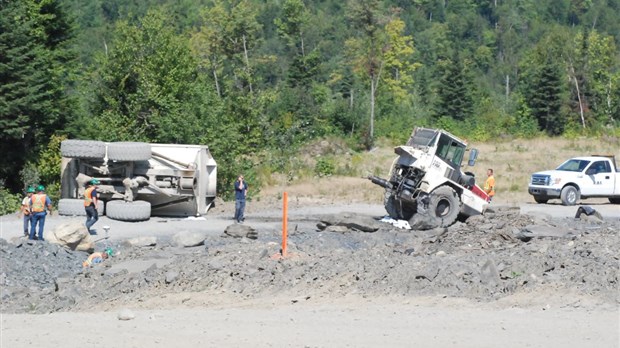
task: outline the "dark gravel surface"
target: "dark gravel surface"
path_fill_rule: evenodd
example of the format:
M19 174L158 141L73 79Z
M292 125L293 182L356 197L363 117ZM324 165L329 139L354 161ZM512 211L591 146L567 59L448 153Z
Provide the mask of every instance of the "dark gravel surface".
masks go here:
M345 296L351 294L366 296L397 296L442 295L482 301L493 301L513 294L547 292L578 293L605 304L618 304L618 279L620 239L620 220L599 220L595 217L552 219L520 214L518 209L500 209L447 228L424 231L406 231L381 222L379 230L371 233L352 230L329 232L319 230L310 218L291 226L288 259L273 258L280 250L280 236L272 230L256 229L258 239L234 238L223 235L206 235L204 245L186 248L175 246L172 238L159 237L154 247L135 247L121 241L114 241L113 248L118 254L92 268L82 269L82 262L89 255L42 242L27 242L20 238L13 238L12 243L0 238L0 282L3 313L40 313L87 310L98 304L121 305L171 293L190 292L223 293L241 298L259 298L278 293L286 293L300 298Z

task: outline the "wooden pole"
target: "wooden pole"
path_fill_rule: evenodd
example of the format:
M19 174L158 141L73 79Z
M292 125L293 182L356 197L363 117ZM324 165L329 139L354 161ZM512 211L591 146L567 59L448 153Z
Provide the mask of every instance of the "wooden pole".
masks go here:
M286 257L287 255L287 223L288 205L287 200L288 202L288 197L287 192L283 192L283 212L282 233L282 257Z

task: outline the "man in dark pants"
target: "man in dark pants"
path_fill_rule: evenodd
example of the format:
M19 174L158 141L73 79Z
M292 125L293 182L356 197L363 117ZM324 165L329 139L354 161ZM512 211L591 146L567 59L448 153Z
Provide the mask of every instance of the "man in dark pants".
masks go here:
M97 187L100 183L97 179L93 179L88 182L87 187L84 193L84 204L87 217L85 224L89 233L89 234L93 234L90 228L98 221L98 214L97 207L98 203L97 190L96 192Z
M31 223L31 217L32 217L30 209L30 201L32 196L35 192L34 187L28 187L27 191L27 195L22 201L21 209L21 213L23 216L23 224L24 234L27 238L29 235L29 230Z
M244 175L239 175L238 179L234 182L235 196L235 215L234 217L237 223L241 223L244 219L244 211L246 202L246 198L248 190L248 186L244 179Z
M45 187L42 185L38 185L36 189L37 193L31 196L30 200L31 222L31 228L29 236L29 240L35 240L36 230L37 225L39 226L38 235L38 240L42 241L44 240L43 235L46 216L47 214L46 207L51 216L52 212L52 203L49 197L45 193Z

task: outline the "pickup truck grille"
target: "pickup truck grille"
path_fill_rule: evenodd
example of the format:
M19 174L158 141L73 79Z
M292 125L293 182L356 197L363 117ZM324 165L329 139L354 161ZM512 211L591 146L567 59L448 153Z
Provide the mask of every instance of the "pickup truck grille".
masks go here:
M549 175L532 175L531 180L531 184L534 185L538 185L545 186L549 185L550 177Z

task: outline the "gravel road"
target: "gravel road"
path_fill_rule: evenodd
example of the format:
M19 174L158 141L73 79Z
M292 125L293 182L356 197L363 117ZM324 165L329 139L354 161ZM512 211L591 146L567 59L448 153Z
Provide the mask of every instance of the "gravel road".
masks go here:
M152 218L148 222L125 223L103 218L95 225L98 239L105 236L104 226L109 226L109 242L120 253L93 268L82 269L81 263L87 255L44 242L26 243L21 236L21 221L14 216L0 216L0 243L2 299L2 347L27 347L53 344L70 347L105 341L120 347L142 347L174 344L178 346L242 346L371 347L379 345L399 347L420 346L491 347L501 344L506 347L619 347L618 275L620 248L620 206L594 202L589 204L603 216L603 220L592 216L574 217L577 207L530 204L515 206L495 206L486 214L441 230L407 231L370 219L375 232L362 232L356 227L326 226L326 221L361 220L385 215L383 206L366 204L291 205L289 217L289 258L278 258L281 230L281 207L250 204L244 226L256 230L256 239L228 237L222 232L233 223L231 204L220 206L203 219ZM203 233L204 243L186 249L175 244L174 234ZM155 246L141 247L124 244L127 238L156 236ZM61 223L82 218L51 216L45 224L49 232ZM125 311L131 311L127 321L116 319ZM34 326L39 334L30 334Z

